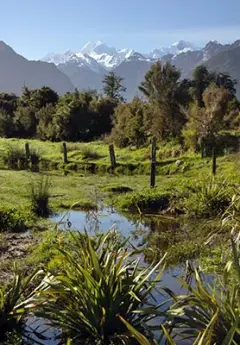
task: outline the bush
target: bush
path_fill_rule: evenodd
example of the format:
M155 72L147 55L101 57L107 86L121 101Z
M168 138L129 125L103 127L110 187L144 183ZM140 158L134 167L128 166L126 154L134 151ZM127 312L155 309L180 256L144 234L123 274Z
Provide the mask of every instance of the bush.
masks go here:
M84 146L81 150L82 158L85 159L91 159L96 160L94 159L99 159L103 156L97 152L92 148L88 146Z
M126 209L133 212L137 212L141 213L148 212L156 212L160 211L169 207L169 196L168 194L164 194L151 189L147 189L146 191L140 192L129 193L126 195L119 197L118 204L121 209Z
M133 192L133 191L130 187L126 186L116 185L113 185L106 187L104 190L108 192L116 193L117 194Z
M125 327L119 318L119 314L140 331L148 337L152 336L148 323L152 315L143 315L141 309L152 305L152 291L160 279L161 273L157 274L153 280L152 274L161 266L161 261L154 267L141 267L135 256L135 251L131 252L126 250L126 241L122 242L118 236L110 232L92 240L87 234L74 234L75 246L68 251L61 249L60 253L62 262L61 268L53 273L48 273L36 295L40 315L64 331L63 335L72 339L73 344L96 344L100 345L111 344L136 344L136 342L131 342Z
M31 209L34 214L40 217L47 217L50 215L51 211L49 206L50 190L49 192L50 185L48 177L40 176L39 180L36 182L33 181L31 184L31 190L30 194L31 200Z
M9 209L5 208L1 208L0 213L0 232L10 231L11 232L21 232L25 231L28 227L28 221L30 220L31 216L30 214L28 215L20 210L12 208Z
M40 156L39 152L35 150L31 150L30 153L29 162L27 159L25 149L22 148L16 145L12 145L10 146L9 146L7 154L4 158L4 162L8 167L10 169L24 169L28 167L29 166L30 167L38 165L40 161Z
M23 321L27 311L31 305L31 299L26 297L30 297L29 288L36 277L36 272L35 272L26 278L22 277L24 276L15 271L14 276L9 286L4 287L0 287L0 342L4 341L8 344L16 345L19 338L20 333L23 332L24 326ZM24 301L24 297L26 298Z
M190 192L189 196L185 201L185 205L188 211L200 217L210 217L217 216L223 214L230 204L231 202L231 196L233 192L230 187L226 180L224 181L219 180L219 181L214 178L208 178L200 183L198 182L188 187L188 189Z

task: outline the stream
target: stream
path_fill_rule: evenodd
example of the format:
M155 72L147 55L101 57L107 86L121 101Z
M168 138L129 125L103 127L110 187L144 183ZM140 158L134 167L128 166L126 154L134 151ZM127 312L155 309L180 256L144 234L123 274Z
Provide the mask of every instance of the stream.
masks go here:
M104 207L103 209L97 212L72 211L60 213L51 217L51 221L57 224L59 229L67 231L73 229L81 232L86 231L91 235L98 234L102 232L106 232L110 230L117 231L124 237L130 237L130 240L133 245L140 248L144 245L144 237L151 231L161 231L161 227L165 227L174 234L174 232L185 226L180 221L173 218L165 217L161 217L161 221L155 222L153 217L150 221L134 217L128 218L129 216L123 215L110 208ZM29 318L26 327L26 331L31 339L33 340L33 345L36 345L40 343L46 345L58 345L59 341L55 338L61 334L58 330L49 327L44 320L39 319ZM176 278L186 278L186 269L184 265L176 265L175 267L166 269L163 274L161 280L161 284L167 287L177 294L182 294L185 292L183 288ZM36 331L49 339L44 341L32 333L32 330L38 330ZM167 296L157 294L157 303L162 302ZM205 276L207 282L213 281L211 276ZM190 343L180 343L178 344L183 345ZM144 258L142 254L143 263L144 265Z

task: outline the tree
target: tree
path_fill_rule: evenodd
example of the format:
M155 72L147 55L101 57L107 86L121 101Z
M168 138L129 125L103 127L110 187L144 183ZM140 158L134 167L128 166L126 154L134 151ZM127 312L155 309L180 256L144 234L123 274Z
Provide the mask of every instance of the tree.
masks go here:
M85 141L91 138L91 127L93 120L94 115L88 104L82 101L80 95L78 99L76 97L76 91L72 94L67 94L60 98L56 108L56 114L53 119L54 131L56 135L56 140L63 140L76 141L78 140Z
M139 88L142 93L147 97L151 104L152 108L152 120L150 121L152 124L152 134L156 135L163 139L170 135L174 136L178 136L185 121L185 116L180 107L186 104L186 81L181 83L180 80L181 73L177 68L169 63L162 64L159 60L157 63L153 64L145 76L145 80L141 84ZM184 87L181 86L185 83Z
M215 74L208 71L207 67L203 65L198 65L195 69L193 73L193 76L191 93L194 99L196 100L199 107L204 107L203 96L203 94L206 89L211 83L215 82L216 76Z
M135 145L138 147L142 145L146 142L147 135L146 130L146 120L147 116L148 104L143 102L139 98L134 98L132 102L125 104L119 104L115 111L113 121L113 128L111 134L111 138L118 146L122 147L130 145Z
M199 106L197 101L190 106L187 113L188 117L188 122L183 132L187 146L193 148L198 149L201 141L203 141L208 145L210 149L215 145L216 141L219 131L223 129L225 124L223 120L228 110L229 102L229 94L227 89L220 88L215 85L211 85L204 91L203 96L203 100L204 106L202 107Z
M233 79L232 81L231 77L228 74L224 73L217 73L215 77L215 82L216 86L224 88L229 91L229 99L232 100L235 98L236 94L236 89L235 87L237 83L237 80Z
M37 130L37 137L42 140L55 140L56 138L55 129L53 124L55 115L56 113L56 106L52 104L47 104L46 106L41 108L36 114L36 117L38 121Z
M108 73L110 74L105 75L103 82L103 90L105 95L110 98L119 101L124 101L122 94L122 93L126 91L126 87L124 87L122 83L124 79L118 76L113 72Z
M35 114L35 108L29 106L29 107L20 106L14 114L14 119L16 134L17 137L24 138L30 138L35 136L36 134L37 120Z
M9 138L14 136L15 128L14 123L13 114L10 113L3 109L1 110L0 111L0 136L3 137Z
M19 96L18 98L15 94L1 93L0 96L0 109L12 115L17 108L19 103Z
M92 99L92 100L90 104L90 108L92 116L92 122L90 130L91 139L94 139L110 133L113 126L112 121L113 116L115 108L116 108L119 103L114 99L106 98L100 97L102 98L95 99L97 98Z
M59 98L57 93L49 87L44 86L42 87L43 88L30 90L26 87L23 88L22 97L22 102L24 106L28 106L36 108L37 111L48 104L55 104L57 103Z

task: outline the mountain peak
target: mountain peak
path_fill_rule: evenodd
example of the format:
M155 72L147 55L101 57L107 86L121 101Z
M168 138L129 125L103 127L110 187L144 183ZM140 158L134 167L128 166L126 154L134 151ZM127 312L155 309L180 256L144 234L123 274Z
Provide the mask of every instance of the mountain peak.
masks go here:
M15 51L3 41L1 39L0 41L0 52L6 52L4 53L8 52L11 53L15 53Z
M98 46L105 45L104 42L103 42L99 40L95 41L90 41L86 43L80 51L82 52L80 53L88 54L92 51L96 49Z

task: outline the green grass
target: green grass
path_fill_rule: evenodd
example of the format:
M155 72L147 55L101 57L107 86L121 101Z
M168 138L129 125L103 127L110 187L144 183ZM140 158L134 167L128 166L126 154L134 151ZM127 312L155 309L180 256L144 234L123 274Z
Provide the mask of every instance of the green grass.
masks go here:
M20 152L24 153L25 147L25 143L28 142L30 147L30 153L37 153L40 158L40 169L63 169L63 150L62 143L44 142L37 140L13 139L8 139L0 138L0 167L4 167L4 161L6 161L8 157L9 147L15 147ZM105 172L109 169L110 163L109 152L108 145L100 141L88 143L67 143L68 153L68 163L65 167L66 170L76 170L93 169L89 163L93 163L96 170ZM122 148L122 149L115 147L116 160L118 165L115 171L129 174L130 172L141 173L148 173L148 165L151 154L151 148L149 146L138 149L134 148ZM177 159L185 157L187 161L193 156L189 153L183 152L178 144L170 143L163 144L159 144L159 148L157 152L157 158L161 163L156 170L160 173L168 173L177 170L174 163ZM183 164L179 170L179 171L183 168ZM169 166L167 169L165 165Z

